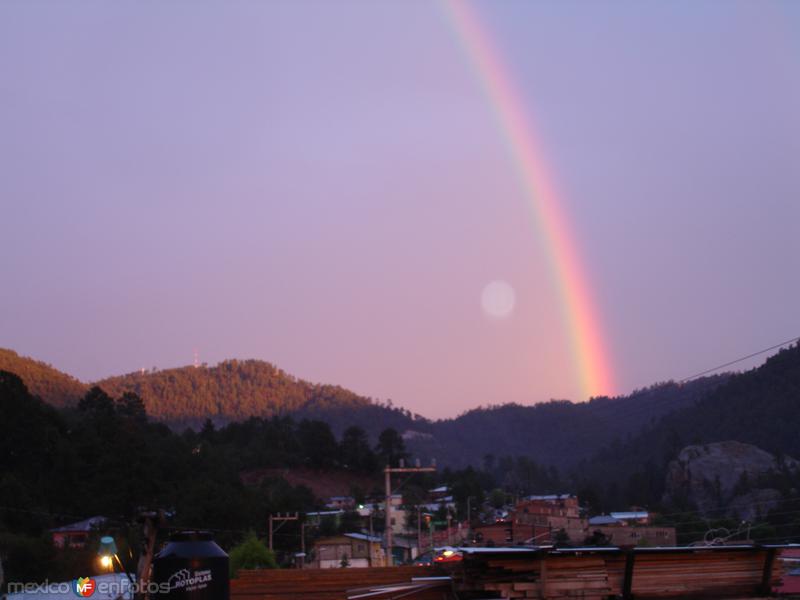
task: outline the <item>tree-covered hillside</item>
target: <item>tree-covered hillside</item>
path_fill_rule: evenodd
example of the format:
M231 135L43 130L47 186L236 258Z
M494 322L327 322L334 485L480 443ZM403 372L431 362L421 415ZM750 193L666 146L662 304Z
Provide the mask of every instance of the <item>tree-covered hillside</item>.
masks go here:
M800 457L800 345L796 345L769 358L762 366L747 372L730 376L727 381L691 405L665 415L628 440L618 440L608 445L593 458L577 466L576 473L580 478L604 488L603 495L607 498L619 497L632 498L644 505L659 502L663 493L667 465L684 446L731 440L752 444L773 454Z
M89 386L43 362L37 361L31 358L21 356L12 350L0 348L0 370L16 373L24 382L31 393L43 399L49 404L59 407L74 405L86 392Z
M382 429L391 427L406 434L408 444L417 456L453 466L482 465L486 456L531 456L542 464L568 467L592 456L603 447L617 440L621 443L661 416L693 404L725 380L727 376L705 378L683 385L664 383L617 398L597 398L585 403L552 401L530 406L509 404L472 410L456 418L432 422L404 410L360 396L339 386L316 384L293 377L270 363L257 360L228 360L211 367L187 367L136 372L103 380L95 384L113 396L134 393L143 400L148 414L178 430L188 426L198 429L210 418L217 426L251 417L289 416L326 421L338 436L348 425L357 425L365 429L373 442ZM8 369L16 373L49 404L59 406L70 405L89 387L43 364L6 351L14 360ZM62 389L67 383L75 389L68 398Z
M186 367L157 371L137 372L102 380L96 384L114 396L131 391L143 399L149 415L175 426L198 426L208 418L218 424L244 420L252 416L269 417L280 415L290 415L300 418L317 418L327 421L337 433L352 424L363 426L373 435L383 428L390 427L405 429L412 420L406 412L381 405L339 386L310 383L292 376L272 364L258 360L229 360L212 367Z
M435 456L447 464L458 466L481 464L485 455L509 455L533 457L541 463L561 468L571 466L589 457L614 440L622 441L638 432L649 423L673 411L692 405L725 380L727 376L714 376L682 385L671 382L655 385L627 396L594 398L588 402L551 401L530 406L511 404L472 410L456 418L436 422L431 429L434 438L421 438L411 443L412 447L422 454Z
M87 384L46 364L5 349L0 349L0 369L17 374L32 393L52 406L61 407L74 406L92 385L97 386L115 397L129 392L141 397L151 418L162 421L179 430L187 426L199 429L207 418L219 425L252 417L269 417L281 415L325 420L339 435L348 425L363 426L374 440L383 428L390 427L403 431L412 426L425 426L425 420L408 412L358 395L340 386L311 383L295 377L267 362L258 360L229 360L212 367L186 367L130 373Z
M390 427L380 432L374 445L361 427L349 426L337 437L325 421L277 416L270 418L253 417L217 428L208 420L199 432L188 429L180 433L149 419L141 399L130 391L114 398L97 387L90 388L73 408L57 409L31 395L18 375L0 370L0 420L7 428L0 440L0 550L8 581L65 581L76 573L93 574L97 565L97 537L87 548L58 551L51 542L49 529L102 514L108 521L96 535L114 534L121 547L120 558L132 569L136 558L126 550L138 548L139 532L136 516L141 507L168 509L172 516L161 535L162 541L171 529L209 529L226 549L254 530L264 537L268 515L278 512L307 512L323 509L325 498L317 497L307 485L291 483L285 472L298 469L310 477L323 473L329 480L335 476L359 502L381 498L384 466L409 457L401 435ZM501 457L490 473L471 469L423 474L403 484L403 493L421 503L428 489L444 484L451 486L459 519L465 518L467 506L478 507L485 491L505 481L516 491L531 493L545 486L558 486L558 475L530 460ZM356 514L348 514L338 523L288 523L275 533L275 546L284 565L292 561L303 534L307 548L314 537L352 530L361 526ZM382 519L375 519L375 532L382 531Z

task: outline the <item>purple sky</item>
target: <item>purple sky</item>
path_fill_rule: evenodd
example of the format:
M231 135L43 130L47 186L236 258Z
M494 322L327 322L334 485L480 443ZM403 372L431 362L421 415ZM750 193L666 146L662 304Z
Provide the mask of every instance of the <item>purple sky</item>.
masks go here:
M191 364L195 348L208 364L232 357L265 359L304 379L336 383L436 418L487 404L581 398L555 293L522 193L492 112L439 4L432 2L42 2L19 0L0 3L0 343L87 380L153 366L160 368ZM542 132L541 144L561 189L592 280L620 392L686 375L800 334L800 4L759 2L584 3L500 1L475 4ZM512 314L491 319L481 308L481 291L493 280L508 281L516 295Z

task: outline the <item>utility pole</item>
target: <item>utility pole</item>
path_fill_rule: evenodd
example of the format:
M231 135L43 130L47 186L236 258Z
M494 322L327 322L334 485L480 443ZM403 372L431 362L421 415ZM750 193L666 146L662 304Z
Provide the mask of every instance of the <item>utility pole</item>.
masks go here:
M137 566L137 581L140 585L140 591L136 595L137 600L146 598L147 583L150 581L151 569L158 529L166 524L167 513L163 510L159 509L154 511L146 510L140 510L138 517L143 522L143 533L142 548L139 560Z
M467 499L467 535L469 538L471 531L471 501L473 498L472 496L468 496Z
M422 545L421 522L421 506L419 505L417 506L418 520L417 534L418 548L418 556L422 554Z
M452 546L452 542L451 527L452 517L448 511L446 523L447 528L447 532L448 546Z
M299 520L299 513L296 512L292 514L288 513L282 516L282 513L278 513L275 515L269 514L269 550L272 551L273 549L273 523L276 521L284 522L289 521L294 521ZM281 524L277 527L280 528Z
M405 473L436 472L435 460L431 467L421 467L418 459L415 467L405 467L402 458L399 467L392 468L389 464L384 468L386 493L385 508L385 530L386 552L386 566L392 566L393 562L392 551L392 533L393 535L391 520L391 477L392 473Z

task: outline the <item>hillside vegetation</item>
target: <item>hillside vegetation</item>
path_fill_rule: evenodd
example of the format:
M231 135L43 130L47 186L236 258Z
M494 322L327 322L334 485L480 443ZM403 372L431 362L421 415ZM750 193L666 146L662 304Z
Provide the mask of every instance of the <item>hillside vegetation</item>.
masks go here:
M95 384L114 397L133 392L143 400L148 415L179 430L187 426L197 429L209 418L218 426L255 417L289 416L322 420L329 424L338 436L349 425L361 426L374 442L382 429L389 427L405 433L408 445L414 454L426 460L436 458L440 463L458 467L483 464L498 456L529 456L543 464L566 468L588 458L616 440L621 443L664 415L693 404L725 380L727 376L705 378L683 385L664 383L617 398L595 398L588 402L551 401L529 406L510 404L472 410L456 418L432 422L407 411L360 396L339 386L316 384L296 378L271 364L260 360L228 360L211 367L187 367L131 373L102 380ZM60 386L67 381L83 392L88 387L68 376L31 359L23 359L11 352L17 359L7 370L17 373L36 395L56 406L74 403L75 394L66 403Z
M800 420L800 346L796 345L769 358L762 366L747 372L730 376L726 381L695 402L646 425L641 431L627 440L619 440L607 446L592 459L579 465L577 470L583 479L605 487L605 497L633 498L638 504L647 505L660 501L664 493L665 476L668 464L684 447L733 440L753 445L777 456L800 456L800 436L797 431Z
M21 356L12 350L0 348L0 370L12 372L18 375L23 381L32 394L41 398L51 405L58 407L73 406L85 394L89 387L77 379L58 370L46 363L29 358Z
M432 428L433 438L414 440L410 446L422 454L434 456L450 465L482 464L483 460L502 455L532 456L541 463L561 468L570 466L590 457L605 446L617 440L621 441L637 433L646 425L673 411L692 405L725 380L727 376L715 376L680 385L673 382L658 384L626 396L594 398L588 402L551 401L530 406L511 404L472 410L456 418L436 422Z
M370 482L380 483L379 467L405 454L401 436L391 428L383 431L374 447L362 429L349 426L338 440L325 422L310 420L296 421L288 417L252 418L217 429L209 420L199 433L188 429L179 434L149 419L142 400L130 392L113 398L97 387L90 388L74 407L58 409L31 395L18 375L0 370L0 422L7 426L0 442L0 551L9 581L41 581L45 576L62 581L77 572L92 573L97 560L96 544L75 552L56 552L49 540L48 529L101 514L112 520L107 527L118 532L117 540L131 539L129 526L139 507L170 507L175 513L171 524L178 528L214 528L220 543L229 543L248 531L263 526L267 515L275 512L306 511L322 508L324 503L302 484L292 484L283 477L283 469L317 472L339 473L339 477L363 486L361 493L370 492ZM278 548L293 549L300 535L299 527L288 537L288 526L276 541ZM246 485L242 475L260 470L263 474ZM122 561L130 558L122 549Z
M141 373L137 372L102 380L96 384L112 395L120 395L126 392L133 392L143 399L148 413L154 418L175 425L197 425L209 418L218 425L251 417L269 417L283 415L324 419L338 432L351 424L367 425L370 433L376 434L378 430L391 426L405 428L411 420L405 412L378 405L371 399L360 396L340 386L311 383L295 377L267 362L256 360L228 360L211 367L186 367Z

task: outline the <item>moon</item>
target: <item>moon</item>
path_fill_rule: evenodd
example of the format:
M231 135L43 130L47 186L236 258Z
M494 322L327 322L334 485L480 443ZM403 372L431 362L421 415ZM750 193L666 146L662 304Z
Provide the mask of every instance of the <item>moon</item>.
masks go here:
M497 319L502 319L510 316L514 309L516 299L514 289L508 282L501 280L495 280L487 284L483 289L481 296L481 305L483 310L489 317Z

